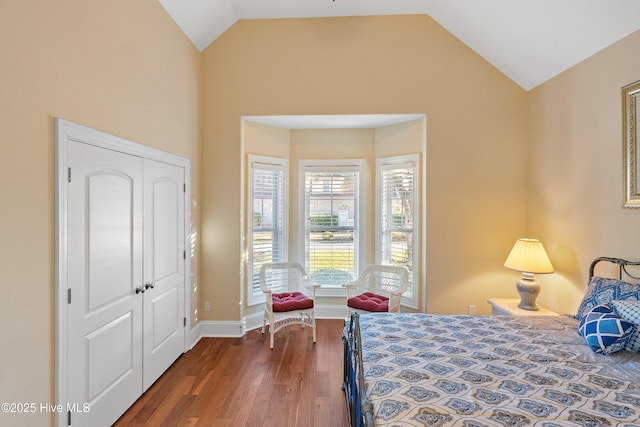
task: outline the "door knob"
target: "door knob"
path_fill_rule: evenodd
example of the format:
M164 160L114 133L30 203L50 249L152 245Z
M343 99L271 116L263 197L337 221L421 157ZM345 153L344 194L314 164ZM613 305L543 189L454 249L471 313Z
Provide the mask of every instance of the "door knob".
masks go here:
M145 289L151 289L149 288L153 289L155 286L153 282L149 282L145 283Z
M144 291L146 290L141 287L136 287L135 292L137 294L142 293L146 292Z

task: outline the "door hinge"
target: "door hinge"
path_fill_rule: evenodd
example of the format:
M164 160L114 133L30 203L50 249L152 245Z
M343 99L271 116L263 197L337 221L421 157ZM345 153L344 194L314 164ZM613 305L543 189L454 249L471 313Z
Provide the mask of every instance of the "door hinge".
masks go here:
M67 296L68 304L71 304L72 298L72 292L71 288L68 288L67 292Z
M68 183L71 183L71 167L68 167Z
M185 316L183 319L183 326L186 327L187 325L187 320Z
M183 183L183 192L186 193L186 183Z
M186 250L183 250L183 259L186 260Z

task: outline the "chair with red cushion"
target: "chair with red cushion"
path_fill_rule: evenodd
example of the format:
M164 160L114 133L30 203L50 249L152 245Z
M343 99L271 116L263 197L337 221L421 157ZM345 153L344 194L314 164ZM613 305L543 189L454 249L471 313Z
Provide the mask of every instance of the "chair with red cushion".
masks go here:
M274 348L274 334L286 326L299 323L302 327L308 326L313 329L313 342L316 343L316 331L314 307L315 291L321 285L314 284L309 281L306 272L298 262L288 262L286 263L268 263L261 266L260 273L260 286L265 295L265 308L263 320L262 333L264 333L266 324L269 324L270 340L270 349Z
M349 317L353 311L362 313L371 312L400 312L401 295L406 291L408 284L408 268L401 266L373 264L367 266L360 275L357 280L343 285L347 291L347 304Z

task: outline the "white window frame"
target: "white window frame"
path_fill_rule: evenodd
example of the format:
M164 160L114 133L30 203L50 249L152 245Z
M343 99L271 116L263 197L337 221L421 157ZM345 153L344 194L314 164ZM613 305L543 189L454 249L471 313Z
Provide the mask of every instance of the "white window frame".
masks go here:
M384 231L383 205L383 171L400 167L401 168L413 169L413 221L413 243L412 272L409 287L402 297L401 305L415 309L418 308L418 281L420 265L419 244L421 236L419 228L421 215L421 207L419 204L420 184L420 154L405 155L381 158L376 159L376 243L375 247L376 259L376 263L386 263L382 258L383 249L382 245L384 241L383 236Z
M364 267L366 244L366 223L365 219L366 195L365 169L366 165L365 159L315 159L311 160L299 160L299 192L298 213L299 223L298 258L305 267L308 273L308 262L306 254L306 225L305 172L358 172L358 192L357 215L358 242L356 264L356 277ZM346 290L340 286L324 286L315 293L319 296L346 296Z
M247 267L247 305L252 306L264 303L265 299L264 295L261 291L257 291L253 286L253 220L254 216L253 197L253 193L254 169L260 169L283 171L282 205L281 220L281 235L280 249L281 257L279 261L284 262L288 261L288 240L289 236L288 223L289 163L287 159L248 154L248 166L247 227L247 250L248 254Z

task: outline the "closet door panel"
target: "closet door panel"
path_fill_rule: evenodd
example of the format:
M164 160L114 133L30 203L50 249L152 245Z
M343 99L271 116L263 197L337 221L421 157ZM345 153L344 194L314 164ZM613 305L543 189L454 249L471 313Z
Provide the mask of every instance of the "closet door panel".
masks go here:
M144 194L145 202L144 225L144 280L145 284L144 305L144 330L143 349L144 371L143 386L145 390L182 354L184 347L184 292L185 236L184 213L185 202L184 181L184 168L150 160L144 160Z
M142 162L140 158L73 141L68 145L68 163L70 167L70 181L68 185L68 285L70 301L67 306L68 343L68 401L79 405L90 404L90 410L73 413L73 425L107 425L115 421L142 392L142 295L135 292L142 284L142 201Z
M86 193L86 255L88 275L86 282L87 302L87 314L116 303L119 299L129 297L134 286L134 267L132 239L134 228L134 199L135 183L133 177L114 170L97 170L87 174L85 179Z

